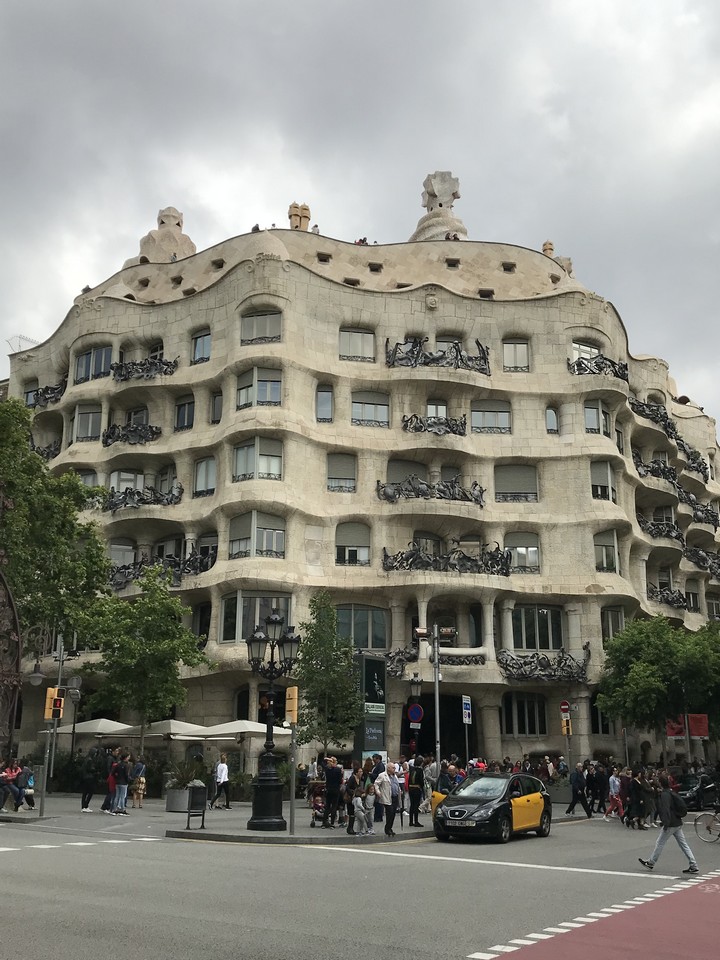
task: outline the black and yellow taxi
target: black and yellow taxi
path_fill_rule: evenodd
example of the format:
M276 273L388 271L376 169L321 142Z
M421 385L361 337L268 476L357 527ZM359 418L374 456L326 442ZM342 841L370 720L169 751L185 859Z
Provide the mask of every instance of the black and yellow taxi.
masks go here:
M506 844L514 834L535 831L539 837L547 837L550 833L552 817L552 801L542 782L535 777L522 773L507 774L485 774L471 775L453 788L434 809L433 826L436 839L446 841L455 836L491 838Z

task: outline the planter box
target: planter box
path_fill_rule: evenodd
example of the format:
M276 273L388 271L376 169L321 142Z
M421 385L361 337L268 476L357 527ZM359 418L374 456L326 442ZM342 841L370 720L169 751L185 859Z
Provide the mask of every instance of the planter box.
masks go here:
M188 808L189 789L185 788L183 789L169 788L166 794L166 812L186 813Z

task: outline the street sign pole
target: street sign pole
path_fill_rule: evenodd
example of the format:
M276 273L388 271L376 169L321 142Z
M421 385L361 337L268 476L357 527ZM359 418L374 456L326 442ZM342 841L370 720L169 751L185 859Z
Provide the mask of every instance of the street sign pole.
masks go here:
M563 699L560 704L561 720L564 721L563 725L565 729L566 753L566 761L570 770L572 770L570 744L571 740L570 729L570 712L571 706L568 700Z
M469 760L469 728L472 721L472 709L470 697L463 695L462 698L463 722L465 733L465 757L466 767Z

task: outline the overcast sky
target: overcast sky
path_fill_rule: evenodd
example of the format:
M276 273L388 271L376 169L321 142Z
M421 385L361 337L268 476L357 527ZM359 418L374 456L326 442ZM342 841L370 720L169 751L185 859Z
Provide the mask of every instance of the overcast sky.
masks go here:
M667 358L679 388L720 418L716 279L720 274L720 4L715 0L434 0L347 0L174 1L25 0L0 4L0 378L8 374L6 338L22 334L42 341L59 325L83 286L100 283L138 252L138 239L154 226L158 209L172 204L185 213L185 229L200 250L249 229L253 224L286 226L289 202L307 202L322 233L350 241L361 235L381 243L407 240L421 214L422 181L429 171L449 169L460 179L461 198L454 206L473 240L503 241L538 248L550 237L558 254L572 256L577 279L614 303L628 328L631 351Z

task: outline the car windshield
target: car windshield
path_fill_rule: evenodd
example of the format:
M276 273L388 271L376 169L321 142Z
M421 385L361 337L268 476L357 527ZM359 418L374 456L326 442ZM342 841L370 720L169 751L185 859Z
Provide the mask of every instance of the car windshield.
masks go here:
M469 778L464 781L456 787L454 794L469 799L481 801L485 801L497 799L504 793L507 783L504 779L495 779L481 776Z
M699 782L699 777L692 775L687 775L679 777L679 783L680 789L685 790L689 790L693 789L697 786Z

